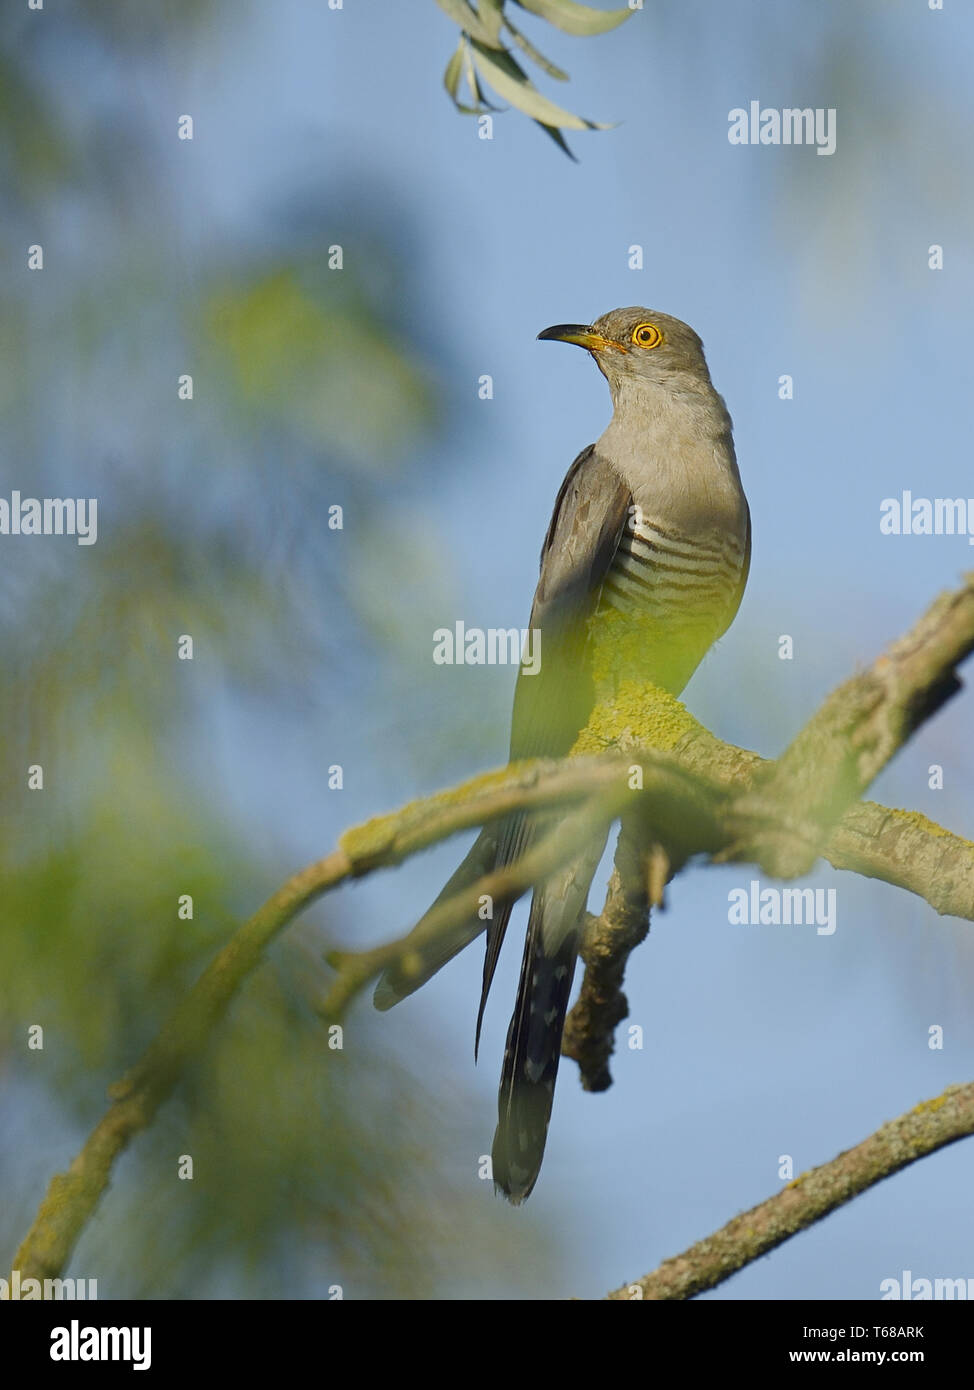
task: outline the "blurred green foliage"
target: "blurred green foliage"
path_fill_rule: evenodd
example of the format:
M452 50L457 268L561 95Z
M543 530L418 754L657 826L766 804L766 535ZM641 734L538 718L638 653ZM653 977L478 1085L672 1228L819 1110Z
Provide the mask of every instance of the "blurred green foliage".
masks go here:
M387 471L406 441L432 424L433 398L429 376L413 359L408 339L372 311L353 275L333 274L332 283L304 284L302 272L315 267L281 265L248 281L221 283L208 296L203 309L203 327L220 360L214 363L236 395L240 421L244 428L255 415L265 414L304 434L310 443L324 446L353 467ZM347 409L350 401L357 403L354 414Z
M330 206L282 207L267 227L248 220L230 244L216 234L187 249L170 164L160 153L145 97L173 54L206 45L218 4L166 5L164 25L137 4L84 4L44 29L6 11L0 26L0 195L12 242L0 295L0 398L9 446L4 491L99 498L98 544L4 537L0 683L0 1044L2 1243L12 1253L54 1172L63 1169L106 1104L106 1086L127 1069L232 929L297 865L259 805L240 804L254 750L240 742L247 718L274 737L298 704L334 699L383 661L382 632L358 608L367 554L326 529L334 501L359 518L381 513L411 457L438 429L437 367L408 321L419 291L375 198L331 189ZM123 1160L72 1265L79 1275L98 1278L103 1296L325 1296L333 1283L361 1295L428 1294L517 1261L523 1289L533 1275L526 1237L501 1243L476 1173L476 1141L463 1129L463 1085L418 1042L408 1056L391 1052L388 1027L363 1004L336 1052L313 1006L325 983L322 959L334 908L292 928L246 987L173 1099ZM25 273L19 248L41 237L48 257L43 276ZM98 125L97 107L117 104L131 114L123 133ZM177 375L194 374L193 404L177 399ZM347 245L343 270L328 269L331 242ZM177 1180L178 1155L194 1156L193 1182ZM26 1049L28 1026L44 1026L44 1051ZM176 660L180 635L193 635L195 661ZM27 790L30 764L43 765L44 791ZM77 63L106 76L98 90L77 75ZM76 133L100 130L101 157ZM184 894L193 896L192 919L176 915Z

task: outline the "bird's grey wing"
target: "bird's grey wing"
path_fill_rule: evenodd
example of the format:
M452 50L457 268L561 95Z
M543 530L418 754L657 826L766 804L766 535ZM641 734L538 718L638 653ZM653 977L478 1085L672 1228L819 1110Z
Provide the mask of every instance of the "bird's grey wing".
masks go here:
M632 499L617 472L589 446L576 457L560 488L541 552L541 572L531 612L531 626L541 631L541 667L537 676L519 672L515 696L510 758L561 757L568 752L591 710L592 693L584 656L588 620L626 524ZM433 942L418 944L411 953L408 973L398 964L389 967L378 982L374 997L376 1007L386 1010L416 990L483 931L486 923L475 915ZM432 906L437 907L493 869L513 862L529 844L535 832L525 816L517 815L504 822L486 826ZM488 945L484 987L477 1027L478 1044L484 1004L514 901L495 905L493 920L487 924ZM419 933L428 912L413 931Z
M588 624L623 535L632 502L631 491L615 468L590 446L576 457L559 491L541 553L540 574L530 616L530 629L540 633L540 671L533 676L522 668L516 684L510 748L511 761L531 757L566 756L592 709L593 693L585 653L588 637Z
M579 453L562 483L541 552L540 576L530 616L530 627L540 633L540 669L536 675L520 669L515 694L510 751L511 760L566 756L591 712L594 696L586 650L589 637L588 624L628 522L633 499L629 487L617 470L591 446ZM487 927L487 944L476 1036L478 1045L484 1009L514 901L498 907ZM502 825L495 866L500 869L525 853L536 833L536 821L520 813Z

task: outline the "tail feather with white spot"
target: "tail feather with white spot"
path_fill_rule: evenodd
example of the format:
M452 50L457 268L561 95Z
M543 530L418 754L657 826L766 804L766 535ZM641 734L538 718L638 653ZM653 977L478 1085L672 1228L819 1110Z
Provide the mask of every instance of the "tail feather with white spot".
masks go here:
M517 1206L532 1192L543 1158L564 1031L580 938L576 922L549 953L542 938L551 934L543 930L545 911L544 892L537 892L533 898L515 1008L508 1034L499 1093L499 1117L492 1150L494 1185Z

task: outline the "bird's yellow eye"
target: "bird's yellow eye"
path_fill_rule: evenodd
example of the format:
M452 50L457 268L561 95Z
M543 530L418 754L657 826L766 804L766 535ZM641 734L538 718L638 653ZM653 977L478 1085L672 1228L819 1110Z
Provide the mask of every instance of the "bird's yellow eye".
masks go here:
M656 325L647 322L637 325L632 332L631 339L634 344L642 348L649 349L654 348L661 343L663 339L662 334Z

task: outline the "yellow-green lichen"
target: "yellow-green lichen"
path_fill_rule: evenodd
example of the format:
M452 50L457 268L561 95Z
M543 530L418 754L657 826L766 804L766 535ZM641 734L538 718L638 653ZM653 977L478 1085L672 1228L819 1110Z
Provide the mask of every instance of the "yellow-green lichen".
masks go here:
M590 659L596 699L593 711L573 750L573 754L601 752L612 747L636 744L668 751L699 725L675 697L655 683L667 678L665 668L672 665L674 671L681 666L677 637L667 641L652 622L636 621L613 610L602 612L590 631Z
M396 813L374 817L361 825L350 828L341 835L338 842L339 848L354 862L375 857L389 846L395 836Z
M920 1115L936 1112L946 1104L948 1099L949 1098L945 1095L921 1102L912 1109L911 1114Z
M469 801L479 793L486 793L507 783L519 765L512 765L483 773L459 785L440 792L428 798L412 802L396 811L373 817L361 824L350 828L341 835L338 842L340 849L355 863L372 859L387 852L395 842L419 824L425 824L437 816Z
M601 692L587 723L573 746L572 754L593 753L628 743L668 751L674 749L684 736L699 726L680 701L667 692L653 685L627 678L615 685L611 692Z
M956 841L974 852L974 843L934 822L919 811L896 808L892 808L889 812L897 825L904 828L909 827L917 830L930 837L950 839Z

